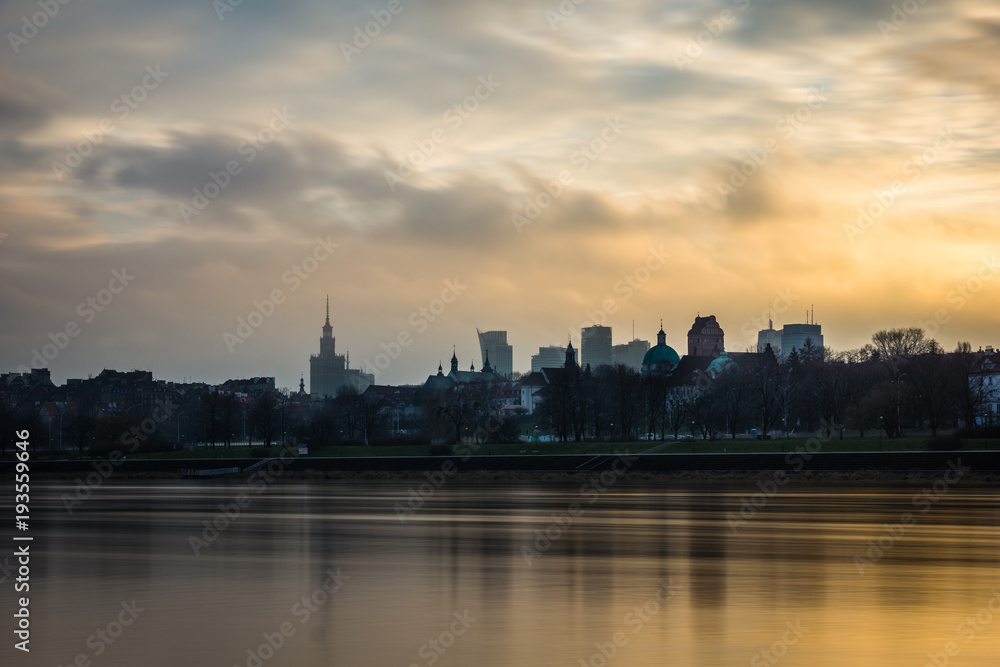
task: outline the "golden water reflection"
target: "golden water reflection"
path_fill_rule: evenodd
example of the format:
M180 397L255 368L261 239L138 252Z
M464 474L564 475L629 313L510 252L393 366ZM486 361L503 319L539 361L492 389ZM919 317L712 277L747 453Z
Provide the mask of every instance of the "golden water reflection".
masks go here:
M913 502L919 487L784 489L739 525L741 503L758 490L752 485L666 487L631 484L585 496L576 485L544 483L447 484L410 515L403 515L411 485L396 483L288 483L249 493L250 504L226 522L217 518L248 486L236 481L210 484L181 482L107 484L69 515L58 499L73 486L52 484L32 500L38 520L33 565L34 665L69 665L81 653L95 666L308 665L602 665L834 665L923 666L933 653L955 665L997 665L1000 651L1000 496L995 489L953 488L924 512ZM97 638L132 599L144 611L109 644ZM322 585L339 571L341 587L328 595ZM203 521L228 526L209 541ZM904 512L915 515L912 524L900 524Z

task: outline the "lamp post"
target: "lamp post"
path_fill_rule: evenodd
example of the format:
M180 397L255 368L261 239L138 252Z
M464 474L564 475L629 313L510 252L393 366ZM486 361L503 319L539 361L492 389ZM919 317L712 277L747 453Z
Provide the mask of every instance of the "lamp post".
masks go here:
M896 381L897 387L897 410L896 433L897 437L902 437L901 423L900 398L900 383L902 379L907 373L901 373L898 377Z
M63 449L63 426L62 421L65 414L65 408L60 411L59 422L60 435L59 442L59 448L61 452Z

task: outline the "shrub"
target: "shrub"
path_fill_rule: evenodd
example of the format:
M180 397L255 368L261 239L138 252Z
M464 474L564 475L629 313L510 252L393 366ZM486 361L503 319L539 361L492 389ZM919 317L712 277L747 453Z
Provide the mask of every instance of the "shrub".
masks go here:
M130 446L127 447L116 441L104 441L95 443L89 446L87 450L90 455L103 458L107 458L113 451L117 450L122 454L126 454Z
M978 426L964 427L956 431L955 434L963 438L972 439L1000 439L1000 425L994 425L992 426Z
M931 451L957 451L962 449L964 440L956 435L939 435L931 437L927 441L927 448Z
M422 435L405 435L401 436L387 436L371 439L371 445L376 446L401 446L405 447L412 446L426 446L430 444L429 438Z

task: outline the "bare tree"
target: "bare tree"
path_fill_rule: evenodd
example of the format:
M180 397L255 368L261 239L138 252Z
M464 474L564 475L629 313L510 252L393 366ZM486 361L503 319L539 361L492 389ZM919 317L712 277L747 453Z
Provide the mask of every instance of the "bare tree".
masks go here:
M882 358L893 357L906 357L918 354L932 353L940 348L934 339L927 338L923 329L917 327L903 328L877 331L872 337L873 346Z
M975 426L989 392L985 374L975 372L977 365L982 357L981 353L973 352L969 342L960 342L952 356L952 362L955 366L955 373L958 381L957 392L957 409L966 426Z

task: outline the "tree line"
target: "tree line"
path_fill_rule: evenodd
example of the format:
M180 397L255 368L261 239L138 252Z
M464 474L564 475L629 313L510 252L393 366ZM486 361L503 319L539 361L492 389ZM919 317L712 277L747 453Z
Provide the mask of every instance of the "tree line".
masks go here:
M826 430L826 435L843 437L848 430L862 436L882 433L889 438L901 437L907 430L927 430L935 436L941 428L976 424L990 389L982 375L971 374L983 353L972 351L970 343L961 343L949 354L919 327L877 331L869 344L854 350L835 352L814 346L810 340L781 359L770 349L733 355L719 368L682 377L669 373L644 375L624 365L576 368L569 364L557 381L542 390L537 420L561 440L667 438L686 433L710 439L751 434L764 437Z

